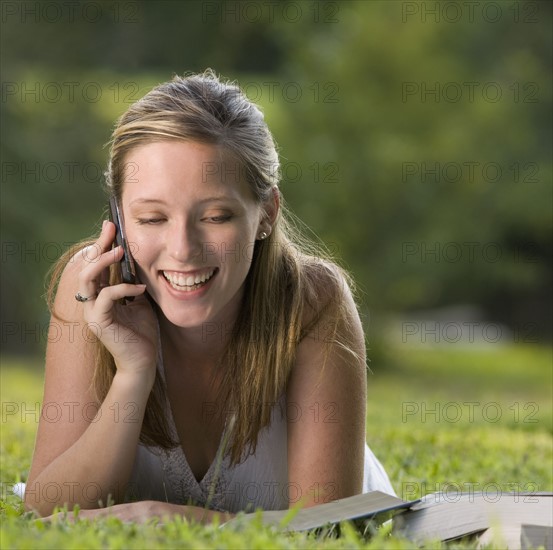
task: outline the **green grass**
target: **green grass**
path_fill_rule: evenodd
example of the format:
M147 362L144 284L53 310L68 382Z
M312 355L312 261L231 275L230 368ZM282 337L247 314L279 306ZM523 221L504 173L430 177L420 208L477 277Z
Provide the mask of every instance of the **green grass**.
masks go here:
M552 490L552 405L553 383L551 352L548 348L511 346L493 351L403 349L386 358L387 372L373 365L374 375L369 378L368 440L385 464L399 496L407 498L454 487L494 492L495 486L505 490Z
M391 351L370 365L374 373L369 378L369 404L367 418L367 440L388 471L399 497L411 499L436 491L483 490L493 495L497 491L551 491L553 486L552 390L551 349L534 346L512 346L489 350L403 348ZM390 536L385 528L369 541L364 540L352 529L346 529L340 539L304 534L284 535L254 522L243 530L220 530L217 525L205 526L177 520L163 525L154 521L145 525L124 524L113 518L91 522L79 520L74 524L63 520L47 526L22 513L21 502L7 490L12 483L26 479L32 454L42 390L42 371L39 364L30 361L8 360L3 362L1 374L2 421L1 428L1 548L286 548L414 548L413 543ZM447 545L452 548L476 547L471 542ZM430 543L427 548L445 548L446 544Z

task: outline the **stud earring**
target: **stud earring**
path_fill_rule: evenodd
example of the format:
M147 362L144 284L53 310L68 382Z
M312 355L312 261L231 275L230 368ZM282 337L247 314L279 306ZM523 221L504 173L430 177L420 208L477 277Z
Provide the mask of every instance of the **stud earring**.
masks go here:
M265 231L261 232L259 236L259 240L263 240L268 237L268 235Z

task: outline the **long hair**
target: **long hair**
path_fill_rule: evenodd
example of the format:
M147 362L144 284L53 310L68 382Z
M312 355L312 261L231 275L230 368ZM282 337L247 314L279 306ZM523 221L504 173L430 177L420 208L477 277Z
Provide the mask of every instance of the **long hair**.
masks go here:
M288 210L281 195L280 209L269 236L255 243L251 266L245 281L245 290L240 310L218 369L221 376L217 397L218 403L225 403L225 411L232 411L232 430L228 452L232 464L236 464L255 451L259 432L271 422L271 408L266 405L277 403L285 390L295 360L297 347L302 340L323 324L324 334L315 334L325 345L324 363L332 346L337 346L355 361L362 359L352 346L344 295L346 286L353 290L353 282L345 270L332 261L323 246L305 238L298 226L299 222ZM234 84L221 81L210 69L203 73L174 79L156 87L129 108L118 121L112 135L106 185L109 193L121 198L126 156L137 146L164 140L180 140L216 145L237 162L242 176L247 182L258 204L267 201L278 188L280 177L279 161L275 143L261 112ZM142 427L141 440L144 444L170 448L176 445L169 430L165 404L165 388L160 376L156 375ZM94 386L99 402L103 401L108 392L116 370L113 357L98 340L94 345L96 361ZM47 297L52 314L56 288L64 267L75 252L74 248L61 257L52 272ZM112 269L110 283L118 282L116 270ZM78 248L90 244L93 239L79 243Z

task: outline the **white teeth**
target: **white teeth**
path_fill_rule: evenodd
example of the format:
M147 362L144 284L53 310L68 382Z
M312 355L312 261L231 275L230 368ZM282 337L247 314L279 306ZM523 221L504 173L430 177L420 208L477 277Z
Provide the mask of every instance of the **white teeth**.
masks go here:
M211 278L215 272L215 268L210 269L210 270L200 274L186 276L182 274L163 272L165 278L169 281L172 286L178 290L192 290L195 285L205 282Z

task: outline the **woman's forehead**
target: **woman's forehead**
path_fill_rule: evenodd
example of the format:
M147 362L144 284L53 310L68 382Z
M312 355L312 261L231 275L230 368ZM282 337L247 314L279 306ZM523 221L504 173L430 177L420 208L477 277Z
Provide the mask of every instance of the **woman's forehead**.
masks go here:
M145 144L135 148L126 156L123 174L123 195L133 202L137 195L150 195L158 193L179 193L184 192L200 196L207 194L217 197L242 198L252 198L253 196L247 183L245 171L239 162L230 155L223 152L221 148L211 144L181 141L166 141Z

